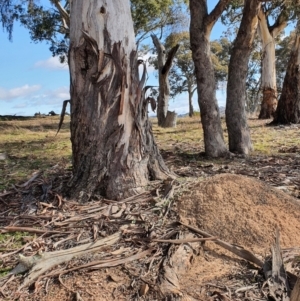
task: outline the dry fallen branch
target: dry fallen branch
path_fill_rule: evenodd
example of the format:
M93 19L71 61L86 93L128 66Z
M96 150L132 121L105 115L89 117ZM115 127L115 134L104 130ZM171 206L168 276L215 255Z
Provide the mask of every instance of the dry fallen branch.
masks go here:
M17 232L25 232L41 234L71 234L71 232L54 231L50 230L45 230L37 229L29 227L20 227L12 226L8 226L6 227L0 228L0 233Z
M192 260L195 254L199 253L200 244L196 242L186 244L182 243L179 247L171 246L169 250L168 254L164 260L162 267L162 271L159 277L158 281L160 290L163 295L166 299L182 301L195 300L190 296L182 292L180 286L180 279L191 266ZM183 241L185 240L189 241L194 238L191 234L187 234L185 238L179 239Z
M28 181L23 184L19 185L15 185L18 186L16 187L23 188L27 186L31 183L42 174L42 171L39 171L35 173Z
M279 232L277 228L276 232L276 236L274 245L272 247L272 276L267 279L269 290L269 295L273 300L280 301L289 301L290 291L289 285L287 279L287 277L283 263L281 252L279 237Z
M152 239L153 242L159 242L166 243L179 244L193 242L198 242L209 241L213 240L211 241L218 239L215 237L209 237L207 238L198 238L180 239Z
M252 253L249 251L240 247L231 244L227 242L223 241L219 239L215 239L214 242L225 249L242 258L257 265L257 266L261 267L263 266L263 262ZM200 234L205 237L213 237L213 236L206 232L197 228L188 225L181 222L180 223L180 224L195 232Z
M115 244L121 237L121 233L118 232L103 239L99 240L95 242L89 243L65 250L56 251L52 252L46 252L42 254L29 257L25 257L20 254L19 260L19 264L9 274L15 274L23 272L30 270L22 285L19 289L21 289L31 284L43 274L48 270L58 265L69 261L76 256L80 256L89 253L99 251L101 248Z

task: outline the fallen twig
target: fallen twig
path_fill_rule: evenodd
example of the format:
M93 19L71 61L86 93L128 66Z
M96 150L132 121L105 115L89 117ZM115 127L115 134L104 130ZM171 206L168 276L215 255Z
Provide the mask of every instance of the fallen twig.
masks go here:
M208 241L215 240L218 238L214 237L209 237L205 238L199 238L181 239L152 239L153 242L159 242L168 243L179 244L193 242L197 242Z
M41 234L71 234L71 232L65 232L50 230L43 230L34 228L26 227L6 226L8 227L6 227L0 228L0 233L17 232L25 232Z
M19 290L31 284L39 277L49 269L62 263L70 261L73 257L78 256L97 251L104 247L115 244L120 238L121 234L119 231L103 239L99 240L95 242L89 243L75 247L66 250L62 250L51 252L46 252L39 255L29 257L19 256L19 263L9 274L14 274L25 271L30 270L22 285Z
M226 242L219 239L215 239L214 242L225 249L242 258L257 265L257 266L261 267L263 266L263 262L252 253L249 251L240 247L232 245L232 244ZM205 237L211 237L213 236L204 231L186 224L180 222L180 224L195 232L200 234Z

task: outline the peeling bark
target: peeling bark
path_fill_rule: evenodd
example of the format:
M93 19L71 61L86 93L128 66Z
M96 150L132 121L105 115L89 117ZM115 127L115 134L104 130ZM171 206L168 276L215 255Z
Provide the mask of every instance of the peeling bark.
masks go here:
M165 48L160 42L156 35L152 34L151 36L157 52L158 57L158 62L159 84L159 90L157 110L158 125L162 127L170 127L166 122L168 111L168 106L170 95L170 88L168 76L172 65L173 60L179 47L179 43L171 49L167 56Z
M200 108L201 120L204 134L205 154L211 157L221 157L229 154L224 141L223 132L221 125L220 115L216 97L216 88L214 71L210 53L210 34L213 26L225 8L229 1L224 0L219 1L215 8L208 15L207 1L203 0L190 0L191 23L190 24L190 35L192 55L195 66L195 72L197 83L198 101Z
M287 25L287 21L285 15L285 10L279 15L274 25L270 27L268 23L267 16L261 8L258 15L259 19L258 33L262 41L262 68L261 87L263 95L259 117L259 119L266 119L270 118L274 115L277 105L277 95L276 76L275 53L275 39L279 34Z
M246 102L246 83L249 58L252 50L252 46L258 21L257 15L261 5L258 0L246 0L241 24L232 50L228 70L227 94L226 109L226 122L228 130L229 144L229 149L231 152L248 155L252 148L250 134L248 126L245 108Z
M293 123L297 124L300 123L300 35L299 31L295 38L295 42L290 57L285 77L281 96L279 100L277 109L275 113L275 117L272 124L286 124Z
M93 193L100 193L112 199L120 199L140 192L148 183L149 179L164 179L170 175L155 143L147 113L148 102L145 98L143 88L146 76L145 63L143 77L139 80L137 54L129 2L128 0L104 1L86 1L72 0L71 5L70 32L70 47L69 60L71 83L70 91L71 97L71 137L73 156L73 177L69 184L72 196L78 196L82 202L88 200Z

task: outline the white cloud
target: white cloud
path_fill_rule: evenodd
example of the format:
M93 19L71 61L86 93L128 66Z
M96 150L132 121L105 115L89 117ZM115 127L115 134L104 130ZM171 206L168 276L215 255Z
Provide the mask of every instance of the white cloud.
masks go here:
M11 108L17 109L15 108L24 108L28 107L28 103L26 101L25 103L21 103L17 104Z
M27 96L37 91L41 88L39 85L35 85L29 86L30 85L25 85L23 86L10 89L0 88L0 100L4 100L6 101L22 97Z
M30 104L31 108L33 106L48 105L50 106L57 105L61 106L63 101L63 100L70 99L69 88L70 87L63 86L54 90L50 90L46 91L45 90L43 94L38 94L33 96L31 101Z
M35 68L42 68L54 70L68 70L68 64L66 63L61 64L58 57L50 57L49 59L37 61L34 65Z

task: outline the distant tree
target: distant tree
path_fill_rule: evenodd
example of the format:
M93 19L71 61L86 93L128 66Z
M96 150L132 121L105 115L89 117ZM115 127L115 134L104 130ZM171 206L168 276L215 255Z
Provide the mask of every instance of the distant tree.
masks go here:
M261 44L256 33L255 39L252 46L252 50L248 64L248 69L246 83L246 112L251 113L257 112L260 106L261 102Z
M228 68L232 44L226 37L222 37L218 40L215 40L211 41L211 54L212 62L214 67L216 84L217 88L224 82L227 81L228 73Z
M276 76L278 97L280 98L281 93L284 80L287 69L288 64L291 52L294 46L296 32L293 29L288 36L281 35L277 40L277 46L275 51L276 59Z
M174 59L174 63L171 69L169 78L170 82L170 95L173 97L184 92L188 93L189 109L189 117L193 116L194 109L193 107L192 98L196 89L196 81L194 63L192 57L192 53L190 43L190 37L189 32L185 31L184 32L172 33L166 38L165 46L167 50L173 47L178 43L180 46ZM211 42L211 57L215 72L216 86L223 82L227 79L229 56L229 51L231 44L226 37L219 40L215 40Z
M156 35L152 34L151 36L156 49L157 55L157 59L158 75L159 83L157 103L157 111L158 125L162 127L169 127L173 122L168 122L170 116L175 116L172 114L168 116L168 107L170 95L169 72L171 68L173 60L180 45L178 44L171 48L169 52L167 53L165 48Z
M203 128L205 149L206 155L213 157L225 156L229 153L224 142L223 131L221 126L220 115L216 97L216 81L210 51L210 36L212 28L227 6L230 0L220 0L211 12L208 13L207 0L190 0L190 10L191 16L190 35L192 55L195 66L195 72L197 83L198 100L200 108L201 120Z
M192 102L192 98L194 93L196 89L196 81L195 77L194 64L192 58L192 53L190 49L190 41L189 32L185 31L184 32L172 33L168 36L165 43L165 48L170 49L176 45L180 45L175 58L174 59L174 63L170 71L169 79L170 83L170 94L172 98L179 94L186 92L188 93L189 107L189 117L193 116L194 110Z
M153 1L137 0L130 0L132 14L134 23L134 27L136 38L138 43L146 38L151 34L156 34L161 40L164 29L168 29L174 31L180 31L187 19L182 7L188 0L157 0Z
M274 1L269 1L265 3L259 13L259 23L258 32L262 42L262 68L261 87L263 96L259 118L264 119L269 118L273 116L277 106L278 95L276 77L276 59L275 52L276 40L280 35L289 22L292 22L298 19L300 14L300 4L299 0L292 0L288 1L282 0L278 0ZM270 20L274 20L274 24L270 25Z
M274 114L277 104L277 88L276 84L275 45L276 42L275 39L287 25L288 17L288 13L285 4L278 14L273 25L270 25L269 18L269 13L271 9L274 9L274 6L269 5L265 4L261 9L259 13L259 23L258 32L262 42L262 66L261 87L263 96L259 118L264 119L271 118Z
M276 82L276 63L275 55L276 41L288 23L298 19L300 6L299 0L276 0L274 1L262 1L262 7L258 16L259 20L258 33L262 50L261 58L260 79L255 75L250 82L250 93L246 93L252 105L251 104L252 109L256 106L256 102L259 98L258 93L254 91L255 87L260 89L262 93L261 107L259 117L262 119L271 118L275 111L277 104L278 92ZM231 1L227 11L222 20L227 26L231 27L230 24L234 24L233 32L235 30L236 24L240 22L241 18L241 12L244 5L244 0L234 0L236 1Z
M298 21L297 29L295 33L291 35L294 39L294 44L290 54L288 64L280 98L279 99L277 109L275 113L275 117L272 124L279 124L300 123L300 21Z
M260 0L245 0L243 15L237 35L232 47L228 73L226 112L226 123L228 131L229 145L229 151L236 153L247 155L252 149L249 129L247 124L247 120L245 108L246 102L246 84L249 58L252 50L252 46L258 22L257 15L261 5Z

